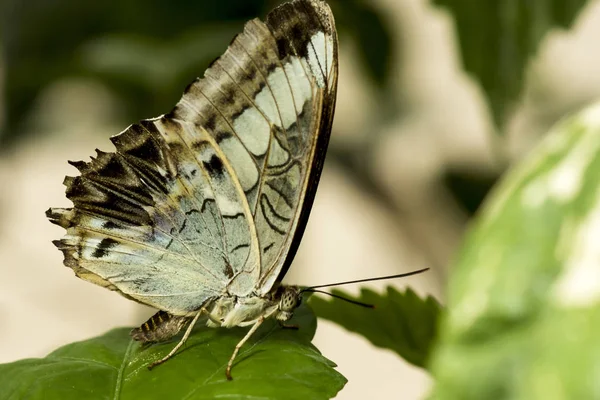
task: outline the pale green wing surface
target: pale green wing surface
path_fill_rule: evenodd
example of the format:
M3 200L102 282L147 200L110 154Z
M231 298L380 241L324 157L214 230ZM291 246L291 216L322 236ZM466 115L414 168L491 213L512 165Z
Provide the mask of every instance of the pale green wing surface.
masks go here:
M225 159L238 178L255 225L261 260L258 292L263 295L270 290L285 264L291 262L311 206L331 128L337 81L337 38L331 11L324 2L317 0L305 0L285 4L271 12L264 23L256 19L247 23L243 32L234 39L229 48L205 73L205 77L191 84L168 118L206 128L224 152ZM229 285L229 291L238 294L247 293L249 283L246 276L236 276ZM253 289L257 282L251 282Z
M73 163L81 172L80 176L66 178L67 196L75 205L71 209L49 209L47 216L67 230L67 235L56 244L65 254L65 263L81 278L120 292L126 296L176 315L190 314L209 300L227 292L244 297L257 288L263 293L267 293L297 245L312 200L331 126L337 79L337 39L329 7L319 0L301 0L280 7L267 16L267 24L253 19L234 40L225 54L206 71L205 77L191 84L173 111L159 118L135 124L111 139L117 148L116 153L101 153L90 162Z
M82 278L120 291L127 296L177 315L186 314L198 309L208 298L219 296L235 273L244 272L244 262L251 256L252 224L247 223L248 208L239 194L238 181L220 160L223 155L201 128L189 133L186 127L163 118L133 126L112 139L117 148L117 153L101 153L90 163L75 163L82 175L66 179L67 196L76 206L71 209L50 209L48 215L52 220L67 229L67 235L56 243L65 255L65 264L73 269ZM193 149L185 142L192 136L206 139Z

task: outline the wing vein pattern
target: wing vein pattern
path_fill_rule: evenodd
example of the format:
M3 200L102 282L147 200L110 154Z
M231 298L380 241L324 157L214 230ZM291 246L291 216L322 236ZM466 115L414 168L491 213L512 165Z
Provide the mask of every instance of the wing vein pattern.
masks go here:
M306 224L322 168L332 124L337 84L337 36L331 11L323 0L296 0L274 9L263 21L256 19L249 21L223 54L197 79L186 88L181 99L170 113L131 125L111 140L116 148L114 153L97 152L90 162L73 162L81 175L65 178L66 194L73 203L73 208L51 208L47 213L50 220L66 229L66 236L54 243L64 254L64 263L81 278L119 292L125 296L175 315L192 315L207 302L224 295L238 296L265 295L286 272L295 254Z

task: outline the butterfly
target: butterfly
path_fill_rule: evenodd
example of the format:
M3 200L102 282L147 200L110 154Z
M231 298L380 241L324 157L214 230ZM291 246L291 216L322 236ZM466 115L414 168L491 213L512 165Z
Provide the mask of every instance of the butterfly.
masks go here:
M89 162L68 162L79 170L79 176L65 178L66 196L73 204L73 208L50 208L46 213L50 221L66 229L66 236L53 242L64 254L64 262L79 278L118 292L126 297L159 310L151 319L131 332L133 339L143 342L160 342L174 337L187 325L183 338L168 355L149 367L165 362L184 344L199 316L207 316L207 325L213 327L252 327L235 348L225 371L228 379L238 350L267 318L288 321L302 299L299 287L280 284L298 248L313 203L329 140L335 107L338 75L338 40L332 11L323 0L296 0L277 7L267 15L264 22L258 19L249 21L223 54L211 64L204 74L189 85L172 111L167 114L132 125L111 139L117 150L113 153L99 151Z

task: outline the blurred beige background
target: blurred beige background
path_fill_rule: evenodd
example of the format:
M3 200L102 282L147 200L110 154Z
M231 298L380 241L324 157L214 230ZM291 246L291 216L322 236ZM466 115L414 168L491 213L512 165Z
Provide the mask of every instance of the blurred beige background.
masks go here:
M523 156L558 116L575 110L600 95L600 52L596 49L600 32L600 1L590 2L570 32L556 31L547 37L528 71L526 91L509 124L509 135L504 138L495 137L482 93L474 82L462 73L452 21L447 13L431 7L426 0L377 0L377 6L385 10L398 39L394 42L403 58L402 69L393 74L393 88L407 100L409 112L384 127L386 135L364 154L365 165L374 175L396 207L384 207L331 160L327 162L308 227L295 262L286 280L298 284L317 284L396 273L429 266L433 271L406 280L371 284L372 288L409 285L422 295L430 294L443 302L444 285L452 257L460 243L468 218L440 183L443 172L453 168L499 173L504 167L495 161L493 146L501 146L511 162ZM64 196L63 177L76 173L65 161L87 159L96 147L107 152L113 150L107 137L120 131L119 103L111 92L97 82L79 79L57 81L45 90L29 118L37 133L0 161L0 362L7 362L26 357L40 357L61 345L101 334L114 327L139 325L150 312L118 295L74 278L72 271L62 265L62 255L50 242L63 234L62 229L47 222L43 212L51 206L71 206ZM392 352L376 348L362 338L322 320L314 343L350 381L337 398L343 399L386 398L419 399L427 393L432 383L425 372L410 366ZM361 81L353 45L344 41L341 45L340 77L337 112L331 146L341 148L368 142L376 115L369 85ZM350 292L358 292L359 287L348 287ZM0 86L2 77L2 63L0 59Z

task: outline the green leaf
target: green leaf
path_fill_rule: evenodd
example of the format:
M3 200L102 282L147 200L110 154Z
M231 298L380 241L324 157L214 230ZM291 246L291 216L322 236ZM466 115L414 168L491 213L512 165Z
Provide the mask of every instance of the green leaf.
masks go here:
M6 150L9 145L36 131L28 128L23 122L40 91L56 80L66 77L83 75L97 79L120 95L127 106L123 111L125 121L142 119L168 111L180 97L183 90L196 76L201 76L209 61L224 51L234 34L222 41L222 28L197 40L204 45L214 33L214 42L196 53L193 38L202 28L221 23L228 25L260 16L265 0L211 0L178 2L176 8L169 2L149 2L145 0L132 0L120 2L55 0L36 7L16 7L14 1L0 1L0 24L2 28L3 54L5 74L6 126L0 133L0 150ZM134 37L140 38L140 48L133 50L145 57L146 45L153 43L159 45L153 59L143 58L153 66L126 61L122 53L129 43L118 44L115 39L118 35L127 43ZM155 74L160 73L174 79L167 88L167 82L155 82L159 90L148 91L148 77L142 79L148 71ZM87 56L98 57L109 43L116 45L116 54L107 54L106 64L81 58ZM115 68L121 65L126 68L139 67L136 76L126 69L114 77ZM173 53L167 54L166 42L171 43ZM213 49L218 45L218 53ZM186 49L191 52L183 54Z
M448 290L448 310L442 323L439 346L434 354L432 370L437 380L434 399L592 399L600 396L600 304L600 104L558 124L531 155L508 175L492 195L472 227L455 265Z
M435 4L446 8L453 14L460 43L464 67L482 86L487 96L496 124L501 127L521 91L525 69L528 61L535 54L542 39L554 27L566 28L570 26L580 10L586 5L587 0L535 0L531 1L515 0L488 1L472 0L434 0Z
M319 317L335 322L350 331L360 334L376 346L393 350L408 362L416 366L424 367L428 358L433 340L437 332L437 321L441 308L438 302L430 296L423 300L412 290L408 288L402 293L391 287L388 287L385 294L379 294L370 290L363 288L359 297L353 297L343 291L333 290L333 294L364 303L376 305L374 309L362 307L335 299L324 300L316 295L310 298L311 306Z
M177 340L144 348L129 338L129 329L116 329L96 338L67 345L40 359L27 359L0 366L0 399L145 399L212 399L216 398L307 399L326 399L335 396L347 380L332 368L336 365L323 357L310 342L316 329L316 318L307 306L299 308L291 323L300 325L300 330L283 329L274 321L268 320L242 348L235 361L232 371L233 381L226 381L225 368L235 346L249 329L211 329L198 325L183 348L172 359L150 371L145 366L165 355L176 345Z

